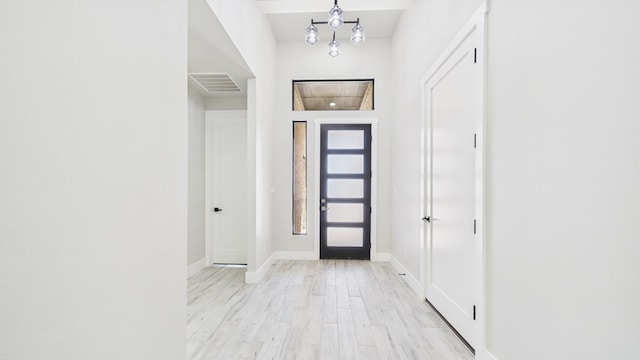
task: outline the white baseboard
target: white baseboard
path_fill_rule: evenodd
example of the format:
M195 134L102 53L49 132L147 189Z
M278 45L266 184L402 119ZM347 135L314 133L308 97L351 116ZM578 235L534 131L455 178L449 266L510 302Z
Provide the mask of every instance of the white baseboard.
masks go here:
M257 272L251 272L247 271L246 273L245 271L245 283L248 284L257 284L258 282L258 277Z
M187 270L187 277L192 277L190 276L194 275L202 270L206 267L206 262L205 258L203 258L199 260L190 265L188 265Z
M275 257L275 260L318 260L318 255L313 251L278 251L274 253Z
M489 350L485 349L484 354L485 354L484 359L487 360L498 360L496 356L492 354Z
M423 296L422 291L422 287L420 283L399 261L390 253L390 260L393 265L398 272L404 274L405 281L407 282L410 287L416 294L420 299Z
M253 272L249 271L245 272L245 283L250 284L256 284L260 282L265 275L268 270L273 264L276 259L277 252L274 252L260 267L257 271Z
M382 252L376 252L378 253L373 253L372 252L370 261L381 262L389 262L391 259L391 255L390 253Z

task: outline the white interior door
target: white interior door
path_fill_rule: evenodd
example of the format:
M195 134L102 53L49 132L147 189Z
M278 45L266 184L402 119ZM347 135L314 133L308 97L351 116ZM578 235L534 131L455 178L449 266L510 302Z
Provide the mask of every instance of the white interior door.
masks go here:
M247 131L246 112L240 111L211 111L206 114L208 174L209 198L208 204L209 215L210 257L212 263L233 264L247 264L247 197L246 193L247 181Z
M426 298L473 348L476 344L475 309L477 294L477 261L475 240L476 224L476 161L475 136L477 124L481 123L481 88L478 84L482 70L477 65L474 36L469 36L425 83L426 147L426 202L425 231L426 253Z

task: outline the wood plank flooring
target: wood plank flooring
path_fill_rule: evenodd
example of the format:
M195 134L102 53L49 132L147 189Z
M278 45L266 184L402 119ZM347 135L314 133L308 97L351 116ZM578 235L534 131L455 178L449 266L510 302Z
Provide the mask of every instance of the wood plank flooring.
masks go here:
M473 355L427 305L418 299L389 263L352 260L322 260L318 261L279 261L274 264L260 284L252 285L244 284L244 268L222 267L209 267L188 279L187 351L189 360L230 359L430 359L438 360L473 359Z

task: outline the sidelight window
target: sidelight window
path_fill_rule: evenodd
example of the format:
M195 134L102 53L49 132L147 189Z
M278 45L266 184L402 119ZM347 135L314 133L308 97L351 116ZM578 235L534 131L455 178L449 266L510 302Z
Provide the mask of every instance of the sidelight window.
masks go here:
M293 189L293 214L292 223L294 235L307 235L307 140L307 125L306 121L294 121L293 124Z

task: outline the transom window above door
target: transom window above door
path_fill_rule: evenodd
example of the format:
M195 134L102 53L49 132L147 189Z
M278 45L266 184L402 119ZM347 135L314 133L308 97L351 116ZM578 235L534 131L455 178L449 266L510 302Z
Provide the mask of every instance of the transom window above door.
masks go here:
M292 85L292 107L294 111L329 111L342 110L361 111L374 110L374 79L356 79L354 80L293 80Z

